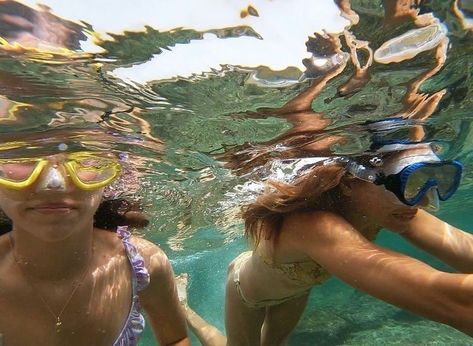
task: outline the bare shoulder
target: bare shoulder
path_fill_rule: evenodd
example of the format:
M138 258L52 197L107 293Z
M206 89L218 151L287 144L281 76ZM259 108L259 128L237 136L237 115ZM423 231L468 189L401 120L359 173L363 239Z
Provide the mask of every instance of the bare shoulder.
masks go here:
M150 273L150 275L169 270L170 264L167 256L163 250L159 246L154 243L139 236L131 236L130 242L135 245L139 253L143 258L145 262L146 267Z
M330 246L337 242L347 233L357 233L353 226L349 223L341 216L335 213L327 211L308 211L304 212L297 212L289 214L285 217L281 230L281 235L287 245L293 247L299 251L307 253L308 249L312 249L318 246Z
M318 231L321 232L336 227L346 227L350 224L342 217L335 213L327 211L306 211L302 212L296 212L288 214L285 218L283 224L283 228L292 231L290 232L305 233L313 233Z
M170 264L166 255L159 246L139 236L132 236L129 238L129 242L135 246L138 252L143 258L146 268L152 277L167 270L169 270ZM101 240L104 251L111 256L121 253L122 255L124 252L123 241L116 232L114 232L99 230L98 234Z
M156 308L156 306L166 306L161 300L170 300L173 296L175 289L175 277L172 266L165 252L157 245L150 241L138 236L133 236L129 239L131 243L136 246L138 252L143 258L145 266L150 276L149 283L145 289L140 292L140 301L147 310Z
M160 247L156 244L140 236L136 235L132 235L130 238L130 242L134 244L140 252L141 256L152 256L156 254L157 253L162 254L160 253L165 254L164 253Z

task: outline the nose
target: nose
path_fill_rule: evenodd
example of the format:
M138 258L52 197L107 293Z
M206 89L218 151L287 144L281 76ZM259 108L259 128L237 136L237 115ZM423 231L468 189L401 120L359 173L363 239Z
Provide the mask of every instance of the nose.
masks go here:
M419 203L416 205L419 207L426 210L431 211L437 211L439 208L439 201L438 192L436 187L433 187L428 190L425 193L423 197Z
M50 190L59 191L66 191L66 184L65 173L63 167L62 169L56 164L47 166L45 172L42 172L37 187L37 191L46 191Z

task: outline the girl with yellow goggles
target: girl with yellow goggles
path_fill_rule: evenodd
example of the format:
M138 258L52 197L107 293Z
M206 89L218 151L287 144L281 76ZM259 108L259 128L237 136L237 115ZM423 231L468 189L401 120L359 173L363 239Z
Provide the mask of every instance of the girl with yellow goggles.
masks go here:
M67 154L59 154L65 157L61 160L56 160L63 166L62 173L58 168L58 163L50 164L51 157L28 158L0 159L0 186L17 190L26 188L35 183L45 168L49 166L46 176L41 182L42 188L57 188L62 189L64 186L64 179L63 174L66 173L77 187L84 190L96 190L109 184L117 178L121 171L121 167L117 159L90 152L76 152ZM56 157L59 155L52 155Z

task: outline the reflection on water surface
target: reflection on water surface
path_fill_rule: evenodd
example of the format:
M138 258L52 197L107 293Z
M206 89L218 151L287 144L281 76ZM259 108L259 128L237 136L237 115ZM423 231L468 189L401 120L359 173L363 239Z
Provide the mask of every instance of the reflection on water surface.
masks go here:
M381 2L337 1L345 22L339 19L338 27L324 33L317 25L308 26L304 41L291 38L293 19L284 23L268 21L279 18L281 6L242 8L238 24L226 27L219 23L205 30L185 26L164 30L145 25L139 30L102 34L94 30L94 24L59 17L45 7L30 7L14 1L5 1L0 4L1 21L0 30L1 39L0 74L2 80L0 101L2 146L4 150L39 150L44 146L58 145L62 140L51 138L50 143L35 143L33 132L49 129L80 132L73 140L82 145L130 153L129 158L146 181L141 191L153 211L160 211L156 227L174 242L172 247L179 248L178 241L190 236L197 229L219 222L219 228L231 238L238 220L233 217L217 220L222 213L228 214L226 193L249 179L246 175L274 159L340 154L358 154L369 149L373 141L404 140L421 141L440 140L446 156L468 159L469 121L465 107L471 99L469 95L469 6L467 2L455 2L454 12L442 2L401 2L387 1L383 9ZM283 56L293 45L305 53L277 69L265 50L274 48L272 33L284 34L273 54ZM222 57L219 66L203 70L193 63L214 55ZM155 69L175 71L173 76L143 80L143 72L156 76ZM319 8L336 16L340 11L327 0ZM107 135L97 139L96 128L106 129ZM398 119L392 122L376 123L385 118ZM464 184L466 190L470 179L467 175ZM85 48L92 43L96 46L93 50Z
M471 5L469 1L379 1L345 0L316 2L298 0L290 4L260 1L250 5L218 5L219 19L212 17L204 6L183 8L181 2L154 4L162 9L151 21L119 28L117 22L127 8L109 8L110 31L98 17L51 1L50 7L4 0L0 5L0 132L2 152L9 155L55 150L69 136L68 146L126 153L132 176L142 178L142 185L132 192L144 198L154 218L148 236L167 243L173 249L185 249L183 241L191 240L195 231L217 225L227 241L242 233L235 207L251 199L251 181L265 179L264 173L273 160L303 157L360 154L384 143L438 141L444 157L457 157L470 166L471 44ZM35 132L52 131L48 141L35 139ZM470 189L472 179L467 168L462 190ZM133 16L141 7L129 11L127 18L137 20ZM464 201L458 198L450 203L459 207ZM300 14L287 16L288 9Z

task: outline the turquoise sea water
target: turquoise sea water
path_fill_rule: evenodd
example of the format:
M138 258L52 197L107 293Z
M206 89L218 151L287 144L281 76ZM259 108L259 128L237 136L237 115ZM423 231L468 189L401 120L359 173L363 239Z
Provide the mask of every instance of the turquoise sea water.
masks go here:
M224 289L227 263L247 248L237 207L254 199L260 182L275 177L271 164L278 160L337 155L359 155L389 142L436 142L443 157L461 159L466 169L458 194L442 205L439 215L457 227L473 231L471 192L472 188L472 35L472 1L462 0L389 1L375 0L330 1L296 0L256 0L250 5L241 1L133 1L100 2L44 1L49 9L28 1L0 1L0 153L9 156L89 149L117 152L124 164L124 177L107 192L112 197L123 196L138 200L148 213L152 224L139 234L163 247L171 260L176 273L189 273L188 300L193 309L223 332ZM305 312L288 345L469 345L472 339L448 327L425 320L374 299L334 279L314 289ZM413 255L442 270L451 270L386 231L377 239L378 244ZM149 329L140 345L154 345ZM48 130L48 138L36 136Z
M341 345L472 345L471 338L452 328L424 319L380 301L352 288L334 278L312 290L309 303L301 320L289 339L288 346L321 345L327 346ZM224 307L224 295L227 264L240 253L248 248L244 240L240 239L216 249L206 249L187 255L178 256L172 260L176 273L188 273L190 278L188 288L189 304L210 323L223 331ZM384 230L376 242L381 245L408 254L424 261L437 268L448 271L448 267L412 246L401 238ZM443 219L460 228L471 229L473 215L454 211L447 204L440 214ZM198 234L205 239L217 239L222 237L216 229L207 229ZM148 329L140 345L153 345L151 333ZM199 344L198 340L193 337L193 343Z

